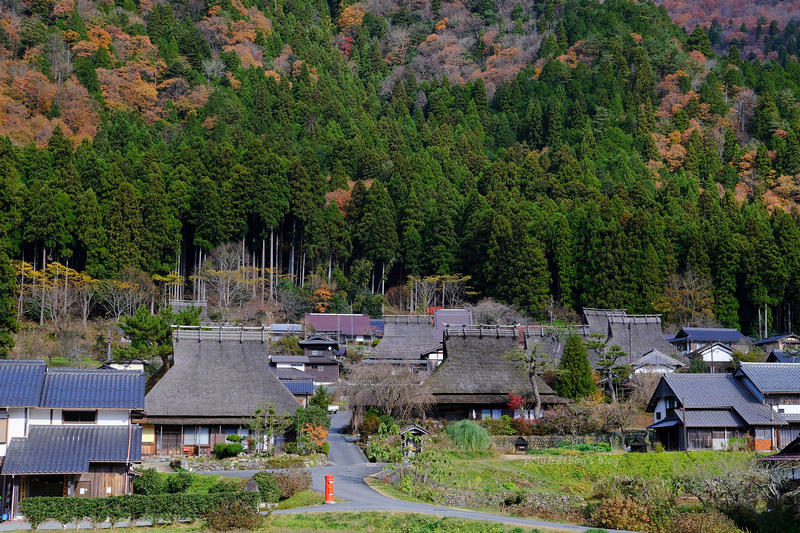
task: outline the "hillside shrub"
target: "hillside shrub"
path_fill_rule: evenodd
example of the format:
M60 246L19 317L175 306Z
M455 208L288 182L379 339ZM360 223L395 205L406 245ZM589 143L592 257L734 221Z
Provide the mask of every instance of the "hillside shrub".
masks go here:
M681 513L673 516L668 525L668 531L672 533L705 533L709 532L720 533L736 533L740 531L732 520L720 512L715 510L708 509L701 512L689 513Z
M135 477L133 482L135 494L148 495L154 495L163 493L166 487L162 475L153 468L146 468L141 471L141 476Z
M188 494L128 495L97 498L33 497L26 498L20 502L20 509L35 530L42 522L53 520L65 525L71 522L89 520L95 525L109 519L114 523L126 519L133 521L146 517L155 524L163 522L170 523L180 520L192 521L207 515L219 507L228 507L236 503L256 509L260 500L259 493L243 492L226 494Z
M258 484L260 497L263 502L272 503L277 503L281 497L281 490L276 477L274 474L267 472L259 472L250 479L254 481Z
M219 459L223 459L229 457L234 457L240 454L243 450L243 445L239 443L217 443L214 447L214 452L215 456Z
M507 415L503 415L500 419L490 419L482 420L480 424L487 429L490 435L504 436L513 435L517 433L511 422L512 419Z
M646 505L638 502L629 497L617 496L616 497L603 499L591 514L593 523L600 527L638 531L650 531L650 510Z
M458 447L465 451L480 451L488 449L491 443L491 439L487 430L483 427L474 422L467 420L462 420L447 425L446 433Z
M283 500L290 498L297 493L310 488L312 480L311 472L307 470L303 470L295 469L275 472L274 475L279 489L280 499Z

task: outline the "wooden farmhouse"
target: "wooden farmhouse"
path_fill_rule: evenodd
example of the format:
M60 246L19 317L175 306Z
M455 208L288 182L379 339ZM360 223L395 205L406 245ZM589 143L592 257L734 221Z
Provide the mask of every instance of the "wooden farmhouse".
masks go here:
M131 466L141 460L141 427L132 423L131 413L140 413L144 406L145 377L142 372L107 369L89 370L63 369L48 369L42 360L0 360L0 512L13 518L18 515L18 502L26 497L41 496L96 497L132 493Z
M146 455L174 455L189 454L210 455L214 445L225 440L228 435L235 434L245 437L250 434L245 420L266 402L270 402L279 414L291 415L301 404L269 368L266 345L258 341L214 341L174 340L174 365L145 397L146 416L141 421L144 426L142 452Z

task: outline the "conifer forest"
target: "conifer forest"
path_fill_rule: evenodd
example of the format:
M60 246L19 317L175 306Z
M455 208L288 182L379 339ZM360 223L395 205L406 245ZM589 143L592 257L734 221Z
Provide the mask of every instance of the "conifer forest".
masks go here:
M758 9L740 13L721 2L701 12L680 2L604 0L1 0L0 17L0 352L21 321L58 320L60 303L24 289L33 284L124 284L145 279L172 299L205 299L212 271L236 270L250 282L244 290L261 305L292 294L321 310L379 314L389 306L410 311L409 280L455 280L465 287L464 300L488 297L515 306L532 320L548 320L555 309L624 308L633 313L661 313L669 323L703 322L738 328L750 335L796 330L800 324L800 77L797 8L789 2L752 2ZM115 302L85 293L70 304L73 318L114 315Z

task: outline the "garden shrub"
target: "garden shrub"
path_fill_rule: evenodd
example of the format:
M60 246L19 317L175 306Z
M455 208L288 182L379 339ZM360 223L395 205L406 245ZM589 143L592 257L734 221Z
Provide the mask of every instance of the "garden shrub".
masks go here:
M465 451L477 451L486 450L492 442L487 429L473 422L468 420L462 420L447 425L446 433L458 447Z
M219 493L230 494L235 493L241 490L242 488L240 484L236 482L230 481L224 479L220 479L211 486L208 490L209 494L215 493Z
M487 419L481 421L481 425L486 428L491 435L504 436L516 434L516 430L512 427L511 422L512 419L507 415L503 415L500 419Z
M525 436L529 436L533 435L536 423L534 420L527 419L521 418L515 418L510 420L510 425L513 430L519 435Z
M44 521L55 520L64 525L77 521L89 520L95 525L108 519L115 523L125 519L133 521L146 517L156 524L164 522L172 523L178 520L187 520L192 521L207 515L220 506L225 507L238 503L255 509L259 501L259 493L240 492L228 494L188 494L128 495L97 498L33 497L26 498L20 502L20 509L35 529Z
M166 492L174 494L186 492L191 485L193 480L193 475L186 471L182 471L166 476Z
M640 531L650 531L650 509L644 504L637 502L631 498L622 496L617 496L613 498L608 498L601 500L598 506L592 513L592 522L601 527L605 527L615 529L622 529Z
M281 490L276 477L274 474L267 472L259 472L250 479L254 481L258 484L261 501L269 503L277 503L281 497Z
M242 441L242 437L240 435L236 434L232 434L227 436L226 437L226 441L233 443L237 443Z
M733 521L719 511L709 509L701 512L689 513L682 513L674 515L670 521L668 527L668 531L675 533L705 533L709 532L720 533L737 533L739 530Z
M369 416L365 417L363 421L359 427L359 431L360 437L362 441L366 441L369 437L377 432L380 425L381 421L379 416L375 415L376 416Z
M165 490L165 483L161 474L153 468L146 468L141 471L141 476L135 477L133 482L135 494L148 495L154 495L163 493Z
M290 498L297 493L310 488L312 480L311 472L307 470L294 469L296 470L287 470L275 472L274 476L277 482L277 486L279 487L280 499L283 500Z
M234 457L240 454L243 450L243 445L239 443L217 443L214 447L214 452L215 456L219 459L230 457Z
M251 506L241 502L234 502L228 505L221 505L209 513L207 519L207 527L213 531L226 531L239 530L252 531L258 529L263 522L263 518L256 509Z
M326 442L323 443L321 447L321 452L325 454L325 455L329 455L330 453L330 443L326 441Z

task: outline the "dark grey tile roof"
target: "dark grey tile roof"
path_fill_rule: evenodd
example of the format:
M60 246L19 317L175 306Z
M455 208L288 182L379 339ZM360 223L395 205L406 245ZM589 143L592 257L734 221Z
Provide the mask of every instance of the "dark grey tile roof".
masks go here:
M686 366L684 363L665 354L655 349L653 349L638 359L632 362L631 365L635 368L640 368L646 366L662 366L678 368Z
M749 340L750 339L734 328L709 328L683 327L670 342L674 343L687 340L699 342L740 342Z
M11 440L2 467L2 474L63 474L88 472L90 462L137 462L141 460L141 426L134 425L130 432L128 426L30 426L28 438L16 438Z
M647 410L652 412L658 399L674 396L689 409L696 408L732 408L749 425L786 425L786 421L781 414L777 413L770 407L759 402L753 394L749 392L744 384L730 374L695 374L673 373L663 376L650 401Z
M800 350L793 350L789 351L785 350L772 350L767 360L768 362L789 363L800 363Z
M737 427L746 427L747 425L744 420L731 409L687 409L686 413L676 409L676 416L683 422L685 416L688 421L687 427L692 428L714 428Z
M109 369L93 370L61 369L50 369L45 376L44 387L40 406L46 408L97 408L144 409L145 374L141 372L127 371L117 371Z
M309 357L304 355L271 355L270 359L272 363L284 363L301 364L305 364L309 363Z
M291 415L299 406L299 402L269 369L266 346L257 341L238 342L234 341L202 341L174 341L174 365L145 397L145 408L147 419L157 423L157 418L199 418L248 417L264 402L273 402L278 413Z
M743 376L747 377L760 392L764 394L777 393L796 393L800 394L800 363L753 363L743 362L738 365L735 376L739 377Z
M791 333L785 333L776 335L763 339L753 342L753 344L757 346L760 345L767 344L779 341L788 337L797 337L797 334Z
M313 394L314 390L314 382L310 380L283 380L281 381L292 394Z
M46 369L45 361L37 360L0 360L0 407L32 407L39 406Z
M782 413L782 416L791 424L800 422L800 413Z
M472 395L506 395L510 393L521 394L530 390L531 386L526 375L514 362L507 359L506 354L511 350L520 348L519 340L512 337L500 337L488 336L481 338L474 336L461 337L453 336L445 341L445 359L427 379L426 383L434 396ZM554 395L552 389L537 376L540 395Z
M288 380L313 380L316 378L310 374L295 368L278 368L270 365L270 369L281 381Z

